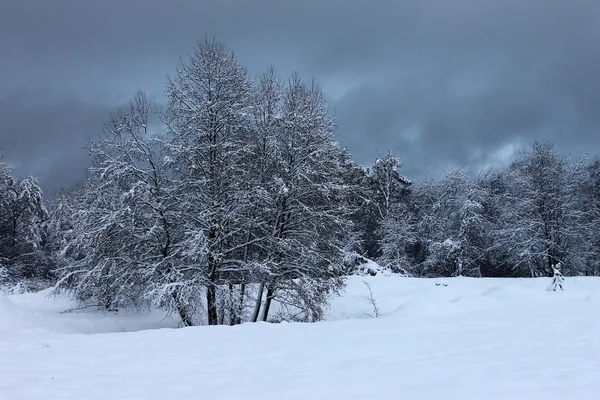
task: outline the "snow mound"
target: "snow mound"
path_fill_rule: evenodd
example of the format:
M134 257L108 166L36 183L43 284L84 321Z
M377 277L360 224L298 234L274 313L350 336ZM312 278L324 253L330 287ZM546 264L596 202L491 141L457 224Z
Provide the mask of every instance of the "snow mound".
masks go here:
M354 275L361 276L376 276L378 275L391 276L392 272L388 269L371 260L367 260L367 262L361 264L356 267L354 271Z
M530 308L536 311L538 303L556 303L557 307L569 309L569 304L597 300L596 290L600 288L600 280L592 278L569 278L568 283L570 289L563 292L547 293L548 278L506 279L457 277L453 278L428 279L408 278L395 275L388 276L379 274L374 276L349 276L345 292L338 298L333 298L325 320L366 319L371 318L374 313L371 297L375 300L378 310L379 318L442 318L450 314L467 314L473 312L496 312L504 310L511 305L517 308Z

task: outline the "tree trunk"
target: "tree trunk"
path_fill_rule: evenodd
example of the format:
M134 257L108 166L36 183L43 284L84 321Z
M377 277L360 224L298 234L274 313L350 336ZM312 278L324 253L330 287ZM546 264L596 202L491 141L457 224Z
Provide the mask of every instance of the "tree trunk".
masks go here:
M185 309L181 304L177 297L176 293L172 293L172 297L175 303L175 306L178 313L185 327L186 326L193 326L193 323L190 317L187 313Z
M206 298L207 302L208 320L209 325L218 325L218 316L216 296L216 286L212 282L207 286Z
M262 282L259 287L255 308L251 321L252 322L257 322L261 307L262 303L262 300L265 284L266 283Z
M234 290L234 286L231 282L228 284L229 294L229 302L228 306L229 310L229 319L228 324L231 326L235 325L238 318L238 307L234 299L235 299Z
M176 289L171 295L173 300L175 304L175 307L185 327L186 326L192 326L194 325L192 321L191 317L185 309L178 297L177 292L180 290ZM163 255L166 259L169 253L168 242L167 245L163 250ZM171 274L171 267L172 266L168 265L167 270L167 274ZM171 279L168 280L172 284L175 282Z
M553 277L554 275L553 268L554 264L553 259L554 261L554 258L551 252L549 251L546 256L547 260L547 269L546 269L548 278L549 277Z
M235 313L232 313L232 325L237 324L241 324L244 305L244 301L246 285L243 281L240 285L239 301L236 307L232 304L232 309L236 308L235 309ZM249 246L250 245L246 244L244 248L244 253L243 257L244 265L247 267L248 260ZM248 229L246 243L250 243L251 237L251 233ZM232 298L232 302L234 297L232 292L231 300Z
M240 286L240 292L238 308L237 310L235 324L241 324L242 322L242 316L244 305L245 292L246 288L246 284L242 283Z
M218 314L217 312L218 318L218 325L224 325L225 320L226 308L226 301L223 295L221 297L218 302L218 310L217 308Z
M262 321L266 322L267 320L270 309L271 304L274 292L274 288L271 284L267 286L267 295L264 308L262 317Z

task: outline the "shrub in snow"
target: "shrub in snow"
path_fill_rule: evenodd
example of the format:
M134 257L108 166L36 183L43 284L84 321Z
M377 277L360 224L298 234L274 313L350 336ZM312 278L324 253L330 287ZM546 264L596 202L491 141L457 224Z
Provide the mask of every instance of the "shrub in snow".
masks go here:
M348 275L354 275L357 271L361 269L364 264L369 262L369 260L363 256L353 251L345 251L343 254L342 264L344 269Z
M367 288L369 295L368 297L365 297L369 302L371 305L373 310L373 314L372 315L367 313L369 315L374 318L378 318L380 314L379 306L378 305L375 299L373 294L372 289L369 283L365 281L363 281L363 282Z
M547 289L549 291L556 291L558 287L560 290L564 290L563 285L564 281L564 277L561 272L559 268L561 264L560 263L554 267L553 268L553 272L554 274L551 282Z
M7 293L10 294L23 294L28 292L28 289L26 283L22 280L20 280L15 283L11 285L7 288Z

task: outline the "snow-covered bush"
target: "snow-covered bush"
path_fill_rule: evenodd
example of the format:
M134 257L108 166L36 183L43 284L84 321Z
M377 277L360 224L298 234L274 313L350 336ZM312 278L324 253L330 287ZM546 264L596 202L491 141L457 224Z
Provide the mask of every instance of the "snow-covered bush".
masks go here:
M385 276L390 276L393 272L388 268L382 266L375 262L370 260L366 260L366 262L359 265L353 270L353 275L364 276L370 275L371 276L375 276L381 274Z

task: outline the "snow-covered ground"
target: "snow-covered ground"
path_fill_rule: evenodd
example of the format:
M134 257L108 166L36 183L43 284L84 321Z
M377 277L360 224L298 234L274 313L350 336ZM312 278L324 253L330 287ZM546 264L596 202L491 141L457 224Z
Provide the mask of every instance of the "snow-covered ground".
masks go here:
M373 277L351 277L346 295L333 301L326 322L311 324L245 324L233 327L203 327L172 329L178 322L161 314L98 313L91 310L59 314L73 305L69 300L44 297L46 293L4 296L0 292L0 399L103 399L329 399L528 399L598 399L600 389L600 278L567 278L564 292L546 292L547 279L475 279L461 278L429 280L379 276ZM375 318L367 287L362 281L368 282L379 309L379 317Z

